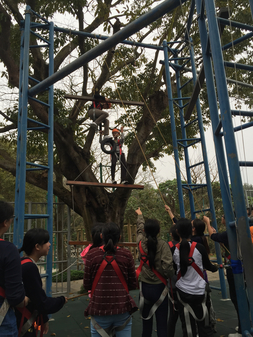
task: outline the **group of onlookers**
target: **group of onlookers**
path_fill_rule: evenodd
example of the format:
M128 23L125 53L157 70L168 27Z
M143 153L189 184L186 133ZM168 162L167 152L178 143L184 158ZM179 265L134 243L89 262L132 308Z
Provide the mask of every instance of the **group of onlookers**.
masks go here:
M169 214L173 222L170 231L172 241L166 242L160 238L160 223L154 219L144 219L140 208L136 209L137 219L137 243L140 264L136 272L135 263L129 250L118 246L121 237L119 226L112 222L107 224L97 223L92 229L92 236L93 244L89 245L81 255L84 260L85 268L83 284L89 292L90 301L84 316L91 316L91 333L93 337L106 336L131 337L132 314L139 309L129 292L139 287L139 308L142 320L142 337L151 337L153 329L153 318L156 317L157 335L161 337L174 336L177 319L180 317L183 337L191 336L210 337L216 332L215 319L215 313L212 304L206 270L216 272L218 268L217 264L213 264L209 259L210 250L204 233L206 226L211 239L217 242L223 243L226 248L226 271L231 299L238 314L238 309L233 274L232 270L229 266L229 251L228 240L226 232L217 233L211 225L208 217L191 221L185 218L176 219L168 206L164 208ZM68 299L63 296L54 298L46 296L36 264L39 258L48 254L50 246L48 231L37 228L29 230L25 235L22 246L19 251L12 243L0 239L0 331L0 336L16 336L35 337L39 327L42 334L48 332L48 314L56 312L61 309ZM11 224L14 216L12 205L0 201L0 238L7 231ZM238 331L228 336L241 336L241 327L238 319ZM25 251L25 256L20 259L19 252Z

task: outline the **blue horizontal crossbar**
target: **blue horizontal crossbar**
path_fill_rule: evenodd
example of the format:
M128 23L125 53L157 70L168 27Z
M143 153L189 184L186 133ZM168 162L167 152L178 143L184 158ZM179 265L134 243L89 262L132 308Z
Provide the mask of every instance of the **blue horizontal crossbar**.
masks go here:
M36 33L32 30L30 30L30 33L37 37L39 39L45 42L45 44L46 42L48 46L50 44L49 41L44 38L40 35Z
M29 165L42 169L49 169L49 166L46 166L34 163L28 162L25 163L28 165ZM27 170L29 170L28 168Z
M51 127L47 125L36 120L29 118L26 119L29 121L35 123L45 128L49 128Z
M190 169L200 165L204 164L204 161L202 161L193 165L189 166Z
M25 214L24 217L26 219L38 219L49 218L49 214Z
M243 161L245 162L239 161L239 166L249 167L253 167L253 162L249 162Z
M224 64L226 66L232 68L234 68L246 70L253 71L253 66L248 65L244 64L237 63L233 62L229 62L225 61Z
M232 115L239 116L244 116L253 117L253 112L249 111L235 110L231 110Z
M37 101L36 102L48 107L50 107L50 105L44 102L33 97L29 96L29 99L32 99L33 101Z

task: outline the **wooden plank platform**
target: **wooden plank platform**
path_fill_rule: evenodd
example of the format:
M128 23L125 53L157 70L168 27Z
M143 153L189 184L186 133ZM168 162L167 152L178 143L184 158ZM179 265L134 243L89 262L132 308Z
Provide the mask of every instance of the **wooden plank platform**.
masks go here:
M75 99L82 100L86 102L91 101L97 101L106 103L110 102L109 103L125 105L143 106L144 106L144 102L132 101L123 100L111 99L108 98L105 102L105 100L97 99L93 98L95 97L84 96L72 95L66 94L64 97L68 99Z
M69 180L65 183L68 185L73 185L86 186L99 187L116 188L121 188L138 189L144 189L144 185L126 184L121 184L103 183L94 182L76 181L69 181Z

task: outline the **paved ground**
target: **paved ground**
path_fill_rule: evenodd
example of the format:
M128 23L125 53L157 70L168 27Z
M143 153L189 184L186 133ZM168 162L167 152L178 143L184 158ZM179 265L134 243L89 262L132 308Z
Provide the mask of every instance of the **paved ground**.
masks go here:
M68 301L68 303L64 306L62 310L52 316L52 320L50 323L50 328L48 336L75 337L86 337L90 336L90 319L85 319L83 314L89 300L87 296L82 296ZM214 337L226 337L230 333L235 333L234 327L238 325L234 308L230 300L222 300L221 296L221 292L217 290L212 290L212 299L214 308L216 312L217 326L217 332ZM132 334L133 337L140 337L141 335L142 327L139 312L136 312L133 317ZM71 290L74 297L75 292L79 290L82 283L82 281L73 281L71 285ZM211 276L214 280L209 279L211 286L219 287L219 282L215 276ZM180 322L178 320L175 337L182 337ZM137 304L138 302L138 290L130 292ZM152 336L156 336L156 328L154 323Z

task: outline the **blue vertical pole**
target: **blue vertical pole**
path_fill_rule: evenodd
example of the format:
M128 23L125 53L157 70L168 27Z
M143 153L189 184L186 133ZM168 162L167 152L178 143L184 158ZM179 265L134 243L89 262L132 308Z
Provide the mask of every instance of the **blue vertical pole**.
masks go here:
M192 184L189 160L189 154L188 147L186 147L187 143L186 139L187 137L185 126L184 115L182 95L181 86L180 75L180 71L177 66L176 69L176 77L177 93L179 100L178 99L178 104L180 108L180 116L181 130L183 142L184 146L185 145L184 149L184 153L186 169L187 178L187 182L190 186L190 190L188 191L189 203L190 201L191 218L194 219L195 217L195 209L194 200L191 188L191 184ZM175 64L178 65L178 60L175 60Z
M207 153L203 123L201 108L199 97L196 103L197 114L202 148L202 152L204 163L205 172L209 201L210 209L212 216L212 224L217 230L217 223L216 219L215 208L213 198L212 188L211 184L209 167ZM194 51L192 43L192 39L190 39L190 54L192 70L193 78L193 83L195 84L197 80L197 73L195 64L195 60ZM219 269L219 274L222 296L222 298L227 298L227 294L225 281L224 272L222 269ZM217 259L218 264L222 265L222 260L220 246L217 242L215 246Z
M180 165L178 152L178 148L176 130L175 118L174 113L173 100L171 84L171 80L169 68L168 50L167 41L163 41L164 56L165 62L165 71L166 77L167 91L169 103L169 111L171 119L172 140L174 153L175 166L177 179L178 196L179 200L180 211L180 215L181 217L185 217L185 213L183 195L182 184L181 180Z
M249 0L250 7L251 11L252 19L253 17L253 0Z
M252 318L253 290L252 264L253 256L253 249L250 235L248 218L246 208L237 152L234 134L231 112L228 93L220 37L217 21L215 15L215 8L214 1L209 0L205 1L207 18L208 18L209 35L212 53L212 57L214 68L222 122L228 164L231 182L232 191L235 210L238 226L239 240L243 243L240 248L242 253L247 285L247 290ZM240 319L242 327L242 331L251 330L251 322L248 311L248 303L245 292L243 277L243 272L240 268L240 262L237 256L237 240L235 227L230 227L230 224L234 224L234 216L229 213L226 217L227 228L231 253L231 257L236 268L233 268L234 277L236 286Z
M23 51L20 57L20 75L22 83L20 89L19 102L18 131L16 167L16 176L15 199L15 210L14 233L13 241L16 246L20 247L22 246L24 231L25 198L26 176L26 160L27 126L27 116L28 94L28 86L29 64L29 55L30 33L30 18L29 5L27 8L25 15L25 25L23 34L23 38L21 40L21 48Z
M47 219L48 224L47 228L50 236L51 246L49 253L47 257L47 274L48 274L46 286L46 291L48 296L51 296L52 292L52 270L53 260L52 262L53 254L53 165L53 153L54 131L54 93L53 84L49 88L49 96L48 100L49 105L48 114L48 123L49 127L48 132L48 168L49 166L48 173L48 190L47 211L49 215L48 220ZM54 73L54 26L52 21L49 24L49 77Z

